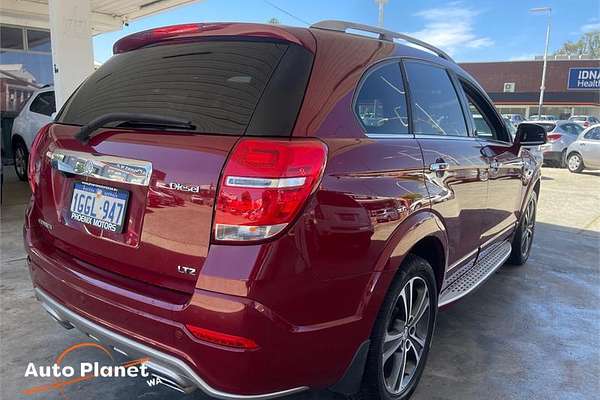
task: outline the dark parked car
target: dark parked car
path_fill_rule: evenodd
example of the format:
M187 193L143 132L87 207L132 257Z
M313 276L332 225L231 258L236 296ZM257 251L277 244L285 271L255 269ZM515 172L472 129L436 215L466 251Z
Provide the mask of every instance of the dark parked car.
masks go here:
M531 252L541 171L526 147L544 144L545 131L537 125L520 125L513 142L502 119L481 87L441 50L407 36L367 26L327 20L307 28L231 23L189 24L136 33L115 43L113 56L75 91L52 123L41 129L32 146L28 173L32 194L23 232L35 294L45 309L65 328L75 328L133 358L150 357L149 367L174 387L186 392L198 389L220 399L265 399L310 389L329 388L338 393L372 399L407 399L415 389L425 366L438 309L475 290L506 261L523 265ZM481 115L486 136L478 136L471 108ZM349 30L376 33L380 39L345 32Z

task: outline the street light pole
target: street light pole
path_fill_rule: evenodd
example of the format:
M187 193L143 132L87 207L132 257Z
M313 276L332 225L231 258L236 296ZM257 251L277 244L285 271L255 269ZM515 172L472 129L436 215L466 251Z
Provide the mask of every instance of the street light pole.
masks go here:
M378 4L379 10L378 19L378 23L379 27L383 27L384 23L384 5L389 1L387 0L375 0L375 3Z
M542 114L543 103L544 97L545 87L545 83L547 64L547 55L548 51L549 41L551 26L551 7L542 7L540 8L536 8L530 9L530 12L535 13L546 13L547 11L548 19L545 43L545 47L543 59L543 63L542 78L540 89L539 103L538 108L538 118L540 118Z

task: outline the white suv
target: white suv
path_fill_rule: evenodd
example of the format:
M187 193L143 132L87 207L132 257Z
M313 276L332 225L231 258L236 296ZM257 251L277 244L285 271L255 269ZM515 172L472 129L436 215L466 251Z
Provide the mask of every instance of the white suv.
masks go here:
M592 125L599 124L600 122L596 117L587 115L576 115L571 117L570 116L569 121L577 123L582 126L582 127L587 128Z
M56 111L55 102L55 96L53 87L47 87L39 90L33 94L25 104L17 117L15 118L12 129L11 140L15 164L16 175L23 181L27 181L27 165L30 148L34 138L40 128L52 120L52 114Z

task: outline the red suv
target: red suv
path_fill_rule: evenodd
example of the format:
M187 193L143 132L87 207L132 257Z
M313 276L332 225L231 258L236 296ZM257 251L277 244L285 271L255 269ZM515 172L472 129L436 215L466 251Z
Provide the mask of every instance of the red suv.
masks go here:
M546 132L538 125L521 125L513 143L500 116L480 86L441 50L412 38L372 27L338 21L325 21L308 28L239 23L189 24L144 31L121 39L114 45L114 55L81 85L61 109L55 121L41 129L30 152L29 179L33 194L27 212L24 234L35 293L44 308L65 328L74 327L128 357L150 357L149 367L173 387L186 392L197 389L221 399L267 399L315 387L364 398L405 399L413 392L424 369L438 309L472 291L508 259L517 264L525 263L531 247L541 175L534 158L523 146L543 144ZM376 33L378 39L345 31ZM478 133L473 116L484 118Z

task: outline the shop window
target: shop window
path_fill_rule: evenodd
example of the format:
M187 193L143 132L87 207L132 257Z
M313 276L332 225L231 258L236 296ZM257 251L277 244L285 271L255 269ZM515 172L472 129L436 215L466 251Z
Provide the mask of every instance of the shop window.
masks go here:
M46 31L35 30L31 30L27 29L27 35L28 49L32 51L51 52L51 47L50 32Z
M19 50L24 50L23 35L23 29L19 28L4 26L0 26L0 47L4 49Z

